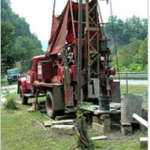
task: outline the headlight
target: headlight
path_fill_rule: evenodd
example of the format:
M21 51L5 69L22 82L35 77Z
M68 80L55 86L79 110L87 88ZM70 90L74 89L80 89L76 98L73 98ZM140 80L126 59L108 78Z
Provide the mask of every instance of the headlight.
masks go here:
M11 79L13 77L9 76L8 79Z

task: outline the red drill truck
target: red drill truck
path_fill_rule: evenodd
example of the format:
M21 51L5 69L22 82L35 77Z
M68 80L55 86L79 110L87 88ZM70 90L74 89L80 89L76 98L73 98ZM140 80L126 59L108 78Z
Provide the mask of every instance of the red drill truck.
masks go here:
M82 4L82 20L79 20L78 16L79 4L69 0L66 6L61 15L57 16L53 15L53 19L51 35L45 55L36 56L32 58L31 65L26 77L18 79L18 93L20 93L20 97L23 104L27 104L29 98L38 97L42 94L47 98L45 102L47 114L50 117L55 117L56 112L60 111L71 112L75 112L75 108L79 103L78 92L76 91L80 90L81 93L80 101L92 102L92 103L97 105L101 102L100 104L104 106L104 110L109 105L109 101L119 101L120 99L119 82L113 82L113 79L110 79L110 75L115 75L115 69L109 67L110 59L109 61L109 56L111 53L110 49L107 47L107 43L109 40L106 36L103 24L100 20L99 16L101 12L97 10L98 2L97 0L88 1L84 4ZM78 75L79 69L78 71L79 65L81 69L81 75L79 78ZM79 23L82 23L81 34L78 30L80 26ZM79 49L79 39L81 44L81 49ZM81 64L78 64L78 62L81 58ZM78 88L79 80L80 82L80 89ZM80 51L82 55L78 55ZM80 41L79 36L82 36ZM104 39L102 34L102 33L104 33Z

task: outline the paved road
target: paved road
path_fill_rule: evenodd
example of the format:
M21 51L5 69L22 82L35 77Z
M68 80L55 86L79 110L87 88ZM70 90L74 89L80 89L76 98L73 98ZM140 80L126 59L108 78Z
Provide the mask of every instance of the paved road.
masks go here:
M9 86L1 87L1 90L10 89L17 89L17 85L11 85Z
M1 87L1 92L3 92L4 93L6 89L8 89L10 93L17 93L17 85L13 85L11 86ZM146 85L148 85L148 80L128 80L128 84L137 85L141 84ZM120 80L120 84L126 84L126 80ZM4 95L1 95L1 101L5 101ZM113 81L117 81L119 80L115 80Z
M148 80L128 80L128 84L137 85L141 84L146 85L148 85ZM121 80L120 79L120 84L126 84L126 80ZM119 81L119 80L113 80L115 81Z
M141 84L148 85L148 80L128 80L128 84L138 85ZM18 92L17 91L17 85L13 85L11 86L1 87L1 91L3 91L7 89L8 89L10 93ZM126 84L126 80L120 80L120 84ZM117 81L119 80L115 80L113 81Z

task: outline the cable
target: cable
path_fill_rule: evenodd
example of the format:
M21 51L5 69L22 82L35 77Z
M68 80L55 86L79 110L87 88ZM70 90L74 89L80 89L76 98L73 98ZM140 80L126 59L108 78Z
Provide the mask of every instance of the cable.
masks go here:
M119 68L118 62L117 49L115 35L114 28L113 17L112 4L111 0L110 1L110 9L111 13L112 27L113 33L114 45L116 57L117 69L119 81L120 81L120 77Z

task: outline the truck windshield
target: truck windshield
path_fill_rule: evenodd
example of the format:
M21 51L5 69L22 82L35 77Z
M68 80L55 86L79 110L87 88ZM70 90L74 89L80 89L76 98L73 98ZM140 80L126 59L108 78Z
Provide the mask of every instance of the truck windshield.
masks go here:
M19 74L19 70L8 70L7 73L8 75Z

